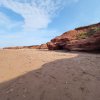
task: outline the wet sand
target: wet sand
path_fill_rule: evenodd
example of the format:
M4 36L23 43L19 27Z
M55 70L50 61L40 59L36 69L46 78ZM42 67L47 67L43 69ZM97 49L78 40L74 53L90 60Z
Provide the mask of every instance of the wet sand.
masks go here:
M0 100L100 100L100 54L92 54L76 52L53 51L44 50L24 49L21 49L17 50L0 50Z

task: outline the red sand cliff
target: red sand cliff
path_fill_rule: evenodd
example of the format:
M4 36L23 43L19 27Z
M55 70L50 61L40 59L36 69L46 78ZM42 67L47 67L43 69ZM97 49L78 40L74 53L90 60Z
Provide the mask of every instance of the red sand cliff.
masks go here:
M47 44L49 50L63 50L61 49L70 50L85 51L91 51L100 50L100 23L96 23L98 24L95 24L88 26L77 28L74 30L69 31L64 33L60 36L57 37L53 39L49 42Z
M38 45L28 46L23 46L11 47L7 47L3 49L22 49L26 48L31 49L42 49L57 50L69 50L84 51L96 51L98 50L99 52L100 48L100 23L96 23L98 24L89 25L89 26L80 27L70 31L66 32L61 35L56 37L49 42L45 44Z

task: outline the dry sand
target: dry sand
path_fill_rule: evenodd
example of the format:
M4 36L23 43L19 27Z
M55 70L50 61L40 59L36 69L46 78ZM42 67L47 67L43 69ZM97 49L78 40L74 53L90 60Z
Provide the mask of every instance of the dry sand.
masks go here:
M100 54L94 54L69 52L69 53L61 51L56 51L38 50L26 49L23 49L19 50L0 50L0 100L100 100Z

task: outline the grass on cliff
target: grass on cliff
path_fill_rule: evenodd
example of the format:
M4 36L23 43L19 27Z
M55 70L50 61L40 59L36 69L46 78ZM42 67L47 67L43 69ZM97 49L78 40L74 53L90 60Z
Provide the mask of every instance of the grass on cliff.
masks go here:
M77 39L84 39L96 33L96 32L100 32L100 27L94 27L96 28L92 28L87 32L85 32L81 33L76 36Z

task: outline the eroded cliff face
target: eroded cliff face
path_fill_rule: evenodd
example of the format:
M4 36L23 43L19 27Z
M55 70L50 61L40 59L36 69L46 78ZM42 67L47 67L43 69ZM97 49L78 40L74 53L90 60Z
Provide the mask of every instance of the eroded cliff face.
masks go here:
M47 44L42 44L37 48L40 49L48 49Z
M95 24L88 26L77 28L74 30L69 31L64 33L60 36L57 37L53 39L49 42L47 44L49 50L60 50L64 49L67 50L71 50L86 51L91 51L100 50L100 23L96 23L98 24Z
M22 46L10 47L6 47L2 49L48 49L47 44L40 44L42 45L38 45L28 46Z
M7 47L3 49L27 49L25 48L30 49L42 49L57 50L69 50L84 51L98 51L96 50L100 51L100 23L96 23L98 24L88 25L90 26L80 27L75 29L64 33L61 35L56 37L49 42L45 44L38 45L28 46L23 46L11 47Z
M6 47L2 49L38 49L39 47L39 45L34 45L32 46L22 46L10 47Z

